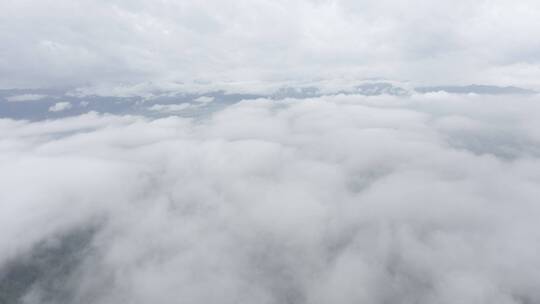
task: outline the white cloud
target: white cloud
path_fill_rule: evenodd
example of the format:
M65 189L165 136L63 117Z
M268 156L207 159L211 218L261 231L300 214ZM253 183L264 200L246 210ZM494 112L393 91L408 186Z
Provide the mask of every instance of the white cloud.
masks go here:
M180 104L156 104L150 107L148 107L149 110L159 112L166 113L170 113L181 112L191 107L191 104L187 103L184 103Z
M215 98L211 96L203 96L196 98L194 101L201 104L207 104L213 102Z
M33 101L40 100L48 96L44 95L38 94L22 94L20 95L15 95L7 97L6 98L7 101L10 102L16 102Z
M69 102L58 102L53 105L54 106L49 107L49 112L59 112L67 110L71 108L72 108L72 104Z
M36 122L0 120L0 207L0 264L16 259L40 241L58 238L61 233L96 221L99 228L91 245L68 278L41 277L26 298L29 303L44 301L58 295L95 303L160 303L178 297L189 303L397 303L531 303L540 301L537 289L540 248L538 222L540 187L540 138L539 134L540 108L533 96L512 97L435 94L402 98L387 96L338 96L298 100L247 100L202 119L171 117L154 120L142 117L89 114L73 118ZM39 286L56 278L62 292L51 294Z

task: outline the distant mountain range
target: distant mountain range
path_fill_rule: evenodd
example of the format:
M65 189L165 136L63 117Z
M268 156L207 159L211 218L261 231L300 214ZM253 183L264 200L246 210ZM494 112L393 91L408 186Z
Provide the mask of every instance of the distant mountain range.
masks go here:
M462 86L428 86L412 88L396 82L374 81L351 85L341 88L328 88L323 85L283 86L266 93L251 94L243 93L235 93L223 90L210 90L206 92L200 90L196 93L190 92L159 90L124 95L112 93L108 95L103 93L97 94L87 93L81 94L78 90L46 89L16 89L0 90L0 118L8 118L34 120L49 119L83 114L92 111L115 114L134 114L150 116L157 116L171 114L168 110L177 112L171 113L186 116L199 116L237 102L248 99L265 98L277 100L288 98L301 99L343 94L350 95L377 96L381 95L404 96L441 92L453 94L508 95L528 95L537 94L537 91L511 86L472 85ZM212 102L196 102L202 98Z
M279 89L271 95L274 99L293 98L302 98L317 97L325 95L330 95L345 94L350 95L354 94L368 96L388 95L397 96L406 96L414 94L420 94L440 92L444 92L454 94L471 94L494 95L518 95L535 94L538 92L531 90L512 86L500 87L502 86L480 85L452 86L429 86L410 88L403 87L389 82L371 82L358 85L346 90L337 90L333 92L324 92L317 87L313 86L296 88L294 87L284 87Z
M519 94L517 95L526 94L536 94L537 92L532 90L511 86L507 86L503 87L499 86L483 85L468 85L466 86L437 86L419 87L415 88L415 91L422 93L437 92L441 91L449 93L460 94L471 94L469 93L478 94L503 95Z

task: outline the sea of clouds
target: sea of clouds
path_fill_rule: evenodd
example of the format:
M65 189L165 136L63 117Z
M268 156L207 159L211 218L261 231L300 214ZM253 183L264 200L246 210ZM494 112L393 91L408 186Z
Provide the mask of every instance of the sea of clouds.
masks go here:
M537 96L491 96L432 93L405 97L340 95L306 99L246 100L204 117L190 118L175 116L156 118L89 113L74 117L34 122L0 119L0 282L13 286L3 291L25 303L432 303L540 303L540 202L540 107Z

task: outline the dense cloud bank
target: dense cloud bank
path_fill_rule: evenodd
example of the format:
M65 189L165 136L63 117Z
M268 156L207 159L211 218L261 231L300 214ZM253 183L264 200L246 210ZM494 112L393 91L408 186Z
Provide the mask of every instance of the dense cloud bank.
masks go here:
M0 119L0 288L4 297L20 298L23 303L482 303L539 303L540 233L538 221L540 189L540 107L536 96L502 97L431 93L407 97L342 95L298 100L246 100L204 118L169 117L160 119L90 113L70 118L37 122Z

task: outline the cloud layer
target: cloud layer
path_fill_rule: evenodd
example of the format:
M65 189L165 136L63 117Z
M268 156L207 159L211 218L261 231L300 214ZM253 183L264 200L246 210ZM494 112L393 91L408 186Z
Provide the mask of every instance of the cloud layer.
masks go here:
M0 6L1 25L0 30L0 87L80 86L89 84L134 83L145 81L238 81L330 78L343 77L360 78L379 77L411 81L421 84L459 84L482 83L538 88L540 43L534 37L540 35L540 4L535 0L457 1L436 2L424 0L402 1L301 0L179 1L158 0L146 1L24 0L20 1L1 1Z
M64 249L71 263L65 272L42 272L50 275L37 276L30 287L19 292L26 303L151 303L178 301L187 303L533 303L540 301L537 284L540 280L540 236L537 218L540 193L540 107L532 96L485 96L430 93L407 97L342 95L299 100L246 100L206 117L192 119L173 116L160 119L90 113L77 117L37 122L0 119L0 234L0 269L15 269L22 256L55 251L76 231L91 229L92 238L78 237L85 250Z

